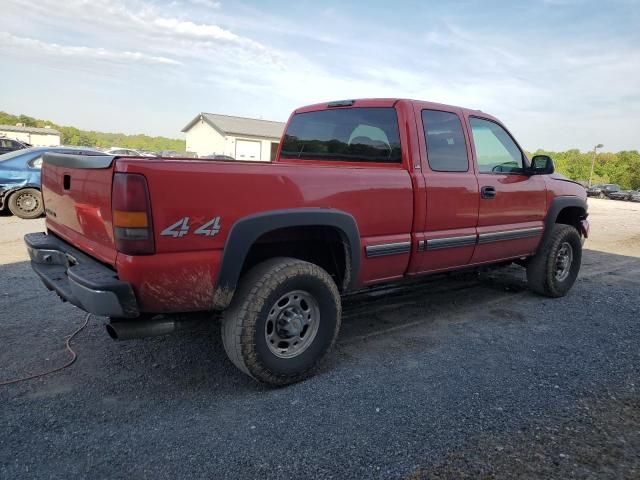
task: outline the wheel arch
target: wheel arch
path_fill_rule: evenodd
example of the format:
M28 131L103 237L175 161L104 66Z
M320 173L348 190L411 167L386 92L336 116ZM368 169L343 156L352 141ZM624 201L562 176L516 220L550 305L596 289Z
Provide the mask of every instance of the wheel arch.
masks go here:
M545 229L543 237L543 241L550 235L553 225L557 223L565 224L574 226L580 233L580 220L586 218L588 209L586 200L578 197L570 196L555 197L550 206L545 219Z
M4 208L8 207L8 201L11 196L18 191L23 190L28 188L38 190L41 194L42 192L40 185L31 183L24 184L7 188L6 190L0 191L0 210L4 209Z
M250 252L260 239L271 233L288 229L321 228L330 229L338 234L344 249L345 274L343 284L338 286L341 291L346 291L354 289L359 278L360 264L360 237L356 222L352 215L340 210L319 208L302 208L262 212L242 218L233 225L226 240L223 253L214 295L214 308L219 309L224 309L231 303Z

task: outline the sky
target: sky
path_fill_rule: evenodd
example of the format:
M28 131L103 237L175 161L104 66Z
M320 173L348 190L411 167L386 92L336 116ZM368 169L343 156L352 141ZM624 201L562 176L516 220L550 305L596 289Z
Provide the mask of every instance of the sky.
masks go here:
M302 105L333 100L372 97L414 98L479 109L501 118L525 149L565 150L573 147L585 151L602 142L605 151L640 149L640 0L404 1L246 1L204 0L165 1L141 0L2 0L0 30L0 110L92 130L184 137L179 131L201 111L286 121L291 111Z

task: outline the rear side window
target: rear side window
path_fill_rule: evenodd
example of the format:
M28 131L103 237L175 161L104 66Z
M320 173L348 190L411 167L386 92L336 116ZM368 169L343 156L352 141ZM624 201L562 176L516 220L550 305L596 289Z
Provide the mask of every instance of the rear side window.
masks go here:
M428 162L431 170L443 172L468 172L469 165L465 140L461 122L455 113L432 110L422 110L422 117L423 126L427 149Z
M280 157L309 160L325 160L359 162L401 163L401 153L397 115L394 108L354 108L327 110L297 114L292 118L284 137Z

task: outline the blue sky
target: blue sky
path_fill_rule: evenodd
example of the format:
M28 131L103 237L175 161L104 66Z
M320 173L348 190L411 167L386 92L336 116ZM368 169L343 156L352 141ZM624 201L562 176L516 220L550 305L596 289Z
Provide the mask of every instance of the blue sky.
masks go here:
M356 1L238 2L210 0L161 1L143 0L3 0L0 30L1 73L0 78L0 110L22 113L88 129L181 136L180 129L200 111L282 120L297 106L328 100L364 97L410 97L481 109L502 118L526 149L589 149L596 143L605 143L605 150L640 149L640 0L593 1L573 0L410 2Z

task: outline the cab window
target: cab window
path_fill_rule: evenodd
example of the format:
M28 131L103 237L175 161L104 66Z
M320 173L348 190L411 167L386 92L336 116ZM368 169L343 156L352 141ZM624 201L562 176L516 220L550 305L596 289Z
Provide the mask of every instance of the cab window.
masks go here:
M494 122L479 118L471 117L470 122L479 170L479 173L522 173L524 169L524 156L519 148L508 133L501 126Z
M345 108L299 113L293 116L284 135L280 157L289 159L360 162L401 163L401 153L397 115L394 108L365 107L363 108Z
M461 122L457 114L453 113L433 110L422 110L422 119L427 151L427 157L430 169L434 171L445 172L468 172L468 160L465 140Z

